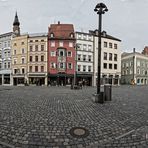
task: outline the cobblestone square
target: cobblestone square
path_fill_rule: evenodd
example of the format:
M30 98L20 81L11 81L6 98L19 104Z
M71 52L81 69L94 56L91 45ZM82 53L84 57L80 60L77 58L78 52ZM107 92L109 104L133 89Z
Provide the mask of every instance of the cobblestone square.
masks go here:
M92 100L92 94L96 93L96 88L90 87L85 87L80 90L71 90L70 87L20 87L1 87L0 88L0 148L117 148L148 148L148 86L125 86L113 87L112 92L112 101L101 104L94 103ZM70 134L70 130L76 127L81 127L89 131L87 137L75 137ZM80 134L84 132L83 130L76 130Z

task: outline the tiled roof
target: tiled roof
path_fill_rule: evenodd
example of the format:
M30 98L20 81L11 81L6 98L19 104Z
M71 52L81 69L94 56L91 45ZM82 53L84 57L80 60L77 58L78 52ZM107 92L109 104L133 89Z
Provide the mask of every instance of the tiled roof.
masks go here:
M49 28L49 33L48 31L49 35L50 38L50 34L53 33L54 37L54 38L58 38L65 39L70 38L71 32L74 36L74 28L73 24L63 24L57 23L59 24L51 24Z

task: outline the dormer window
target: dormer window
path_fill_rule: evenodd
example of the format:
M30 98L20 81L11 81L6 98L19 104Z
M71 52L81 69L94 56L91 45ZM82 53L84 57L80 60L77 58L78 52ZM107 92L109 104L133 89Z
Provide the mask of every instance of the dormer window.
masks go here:
M72 32L70 35L70 38L74 38L74 34Z
M51 32L50 37L54 37L54 34L52 33Z

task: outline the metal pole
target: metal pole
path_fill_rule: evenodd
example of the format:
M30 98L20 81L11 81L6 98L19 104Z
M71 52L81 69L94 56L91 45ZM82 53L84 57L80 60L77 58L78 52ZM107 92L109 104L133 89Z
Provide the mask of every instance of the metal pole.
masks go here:
M133 50L133 83L135 83L134 74L135 73L134 70L135 66L134 68L135 61L134 63L135 59L135 47Z
M101 82L100 84L101 78L101 36L102 22L102 14L101 13L97 15L99 16L98 23L98 74L97 89L97 94L100 94L100 88Z

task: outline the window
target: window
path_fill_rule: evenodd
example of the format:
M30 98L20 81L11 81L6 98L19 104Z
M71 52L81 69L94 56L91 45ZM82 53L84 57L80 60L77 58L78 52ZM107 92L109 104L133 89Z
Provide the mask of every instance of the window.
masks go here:
M25 59L23 57L22 59L22 64L26 63L25 62Z
M0 70L2 67L2 63L0 63Z
M72 69L72 63L68 63L68 69Z
M14 61L14 66L16 64L17 60L15 58Z
M81 65L78 65L78 71L81 71Z
M91 61L92 60L92 56L90 55L88 55L88 61Z
M55 41L51 41L51 47L55 47Z
M30 62L34 61L33 60L33 57L31 55L30 57Z
M85 35L83 35L83 39L86 40L87 38L87 36Z
M17 74L17 71L19 70L15 69L14 70L14 74Z
M28 41L31 42L33 42L33 40Z
M31 51L33 50L33 46L30 45L29 48L30 52Z
M35 51L38 51L38 45L35 45Z
M12 46L11 45L10 41L8 41L8 47Z
M88 51L92 51L92 45L88 45Z
M78 55L78 61L82 60L81 59L81 55Z
M83 50L86 50L87 46L86 44L83 44Z
M107 48L107 42L104 42L104 47Z
M22 74L26 73L25 72L25 69L23 67L22 69Z
M16 55L16 50L14 50L14 55Z
M104 63L103 65L104 69L107 69L107 63Z
M38 66L35 66L35 72L38 72Z
M14 42L14 46L17 46L16 42L15 44Z
M84 64L83 66L83 72L87 71L86 70L86 66Z
M114 69L117 69L117 64L114 64Z
M32 72L32 66L29 66L29 71Z
M44 51L44 45L41 45L41 51Z
M63 56L62 57L64 56L64 51L59 51L59 56Z
M86 55L83 55L83 61L86 61Z
M114 54L114 61L117 61L117 54Z
M38 40L35 40L35 42L38 42Z
M35 56L35 62L38 62L38 56Z
M42 38L41 42L45 42L44 41Z
M109 48L112 48L112 43L109 43Z
M117 44L114 44L114 49L117 49Z
M91 66L88 66L88 72L91 72Z
M60 47L63 47L63 41L60 41L59 44Z
M70 51L68 51L68 57L72 57L72 52Z
M56 63L52 63L54 62L50 63L50 68L56 68Z
M109 64L109 69L112 69L112 64Z
M44 60L44 56L42 54L41 59L42 63Z
M50 37L54 37L54 34L52 33L51 32Z
M59 68L63 69L64 67L65 69L65 63L59 63Z
M107 60L107 54L108 53L104 52L104 60Z
M10 68L10 62L8 62L8 68Z
M69 47L73 47L73 42L69 42Z
M24 42L21 42L21 45L24 45Z
M131 66L133 66L133 62L131 60L130 65Z
M6 69L7 68L7 64L5 62L4 64L4 68Z
M25 52L24 48L22 48L22 54L26 53Z
M70 35L71 38L74 38L74 34L72 32Z
M88 40L92 40L92 38L89 34L88 36Z
M109 60L112 61L112 53L109 53Z
M10 52L8 50L8 57L10 57Z
M41 72L44 72L44 66L41 66Z
M4 52L5 57L7 57L7 52Z
M81 34L78 34L78 38L81 39Z
M140 69L137 69L137 74L140 74Z
M56 53L55 51L51 51L50 53L51 57L56 56L55 52Z

